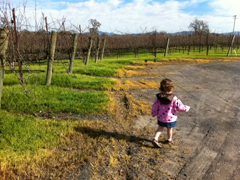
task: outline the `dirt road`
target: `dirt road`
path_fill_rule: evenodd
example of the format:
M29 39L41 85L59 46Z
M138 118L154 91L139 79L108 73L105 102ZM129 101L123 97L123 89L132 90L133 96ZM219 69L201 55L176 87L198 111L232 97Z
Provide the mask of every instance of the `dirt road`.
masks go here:
M240 89L240 62L216 62L214 63L191 65L169 65L159 68L152 68L148 71L159 73L159 77L153 77L152 80L160 81L164 75L174 81L176 86L175 93L185 104L192 106L189 113L179 114L178 123L176 130L172 139L181 137L180 144L190 148L190 152L185 163L176 168L180 164L171 164L171 169L176 169L170 173L175 173L176 179L184 179L225 180L229 179L234 180L240 179ZM157 90L145 90L129 91L136 97L149 102L153 102L155 98L154 94L158 92ZM157 127L155 120L149 123L150 116L139 116L135 124L140 128L148 126L153 129Z

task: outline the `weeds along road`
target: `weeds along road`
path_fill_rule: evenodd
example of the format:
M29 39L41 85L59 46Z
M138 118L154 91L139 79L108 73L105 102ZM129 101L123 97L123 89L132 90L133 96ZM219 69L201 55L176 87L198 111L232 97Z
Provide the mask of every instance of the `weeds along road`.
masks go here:
M159 73L159 77L155 77L155 80L160 81L163 74L174 82L176 86L175 93L184 103L191 106L190 113L179 114L177 127L173 134L173 138L181 137L180 144L190 148L190 153L185 164L173 171L171 177L176 177L176 179L184 179L225 180L229 179L234 180L240 179L240 88L240 62L215 62L213 63L190 65L169 65L158 68L152 68L151 71ZM155 98L154 94L158 92L157 90L149 90L131 91L136 97L141 98L153 103ZM144 126L149 126L154 129L156 128L156 123L154 119L149 125L150 116L139 116L136 122L136 126L140 128ZM174 166L168 169L174 169Z

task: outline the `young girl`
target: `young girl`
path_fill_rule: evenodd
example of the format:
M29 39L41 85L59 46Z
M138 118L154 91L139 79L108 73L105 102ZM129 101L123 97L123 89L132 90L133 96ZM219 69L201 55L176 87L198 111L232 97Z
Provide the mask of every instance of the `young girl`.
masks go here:
M167 129L167 133L168 139L164 142L167 143L172 143L172 128L177 126L177 111L180 112L188 112L190 108L190 106L185 105L173 94L174 86L173 82L169 79L166 78L161 81L159 90L161 92L156 95L157 97L153 105L152 106L152 117L157 116L158 124L159 125L155 133L155 134L154 138L152 142L155 147L160 147L162 146L158 143L158 139L162 132L165 126Z

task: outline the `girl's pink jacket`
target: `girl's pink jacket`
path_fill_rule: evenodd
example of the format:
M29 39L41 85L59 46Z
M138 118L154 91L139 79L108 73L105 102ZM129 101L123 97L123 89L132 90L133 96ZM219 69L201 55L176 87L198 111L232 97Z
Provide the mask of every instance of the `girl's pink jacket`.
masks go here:
M176 121L177 119L177 112L188 112L190 108L190 106L185 105L181 102L182 101L175 96L174 96L170 103L168 104L164 104L160 102L159 98L157 98L152 106L152 117L157 116L158 121L160 121L164 123L171 123Z

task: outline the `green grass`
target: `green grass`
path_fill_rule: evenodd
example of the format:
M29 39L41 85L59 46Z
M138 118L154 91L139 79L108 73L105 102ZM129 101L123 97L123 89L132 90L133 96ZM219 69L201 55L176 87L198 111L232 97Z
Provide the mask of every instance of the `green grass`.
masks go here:
M13 86L5 86L3 90L2 104L2 108L10 112L15 113L21 113L30 114L37 113L40 111L46 111L56 113L70 113L87 115L88 114L94 114L103 113L105 108L109 101L109 97L107 93L103 91L78 91L73 89L57 87L58 86L52 86L48 87L44 86L27 86L27 88L30 92L29 96L20 85L15 85Z
M80 89L86 89L105 90L110 90L116 83L116 81L112 79L108 78L98 77L89 76L85 75L73 74L75 75L61 74L56 74L58 75L54 75L52 79L52 85L58 86L61 87L68 87Z
M104 90L109 90L116 84L116 80L110 78L98 77L76 74L70 75L66 73L60 73L56 74L53 74L52 78L52 82L51 85L53 86L64 87L80 89L85 89ZM30 75L29 78L25 79L25 83L33 85L45 85L46 81L46 74L41 73L41 74L34 75ZM6 74L5 77L4 81L4 85L15 85L20 84L20 83L17 77L13 74Z
M64 73L66 74L55 74L53 75L51 85L53 86L64 87L80 89L85 89L104 90L110 90L116 83L116 81L112 79L108 78L92 77L94 76L81 75L77 74L71 75ZM32 84L38 82L38 84L43 85L45 84L46 75L45 75L42 74L37 77L33 77L29 79L29 83Z
M48 148L53 146L59 144L60 140L60 134L67 132L69 127L66 123L50 120L44 120L37 119L33 117L29 117L16 115L11 114L5 111L1 110L0 113L0 142L0 159L6 153L12 152L21 153L24 151L35 151L41 148Z
M200 50L196 48L194 51L192 48L188 55L188 50L175 51L173 52L169 51L169 53L167 55L168 58L172 57L175 58L179 58L183 57L184 58L199 58L216 57L226 57L227 55L227 50L229 50L225 47L223 51L219 48L215 52L214 48L213 48L209 50L209 54L207 55L206 56L207 50L206 48L205 48L199 51Z
M198 58L217 57L225 57L227 56L228 48L230 47L223 47L223 50L219 45L217 49L216 49L213 47L212 46L209 50L209 54L207 56L206 53L207 50L205 46L199 53L199 48L197 47L196 46L195 51L193 47L192 46L190 51L188 55L188 49L183 50L182 46L180 51L179 48L179 46L175 51L172 46L171 48L171 44L170 42L170 47L168 51L167 55L165 58L164 55L165 49L157 49L157 57L155 58L152 54L145 50L140 49L136 59L133 51L128 53L123 56L120 56L119 60L120 59L126 59L134 61L145 60L150 60L166 58ZM230 57L236 57L236 56L233 50L230 54ZM236 53L239 54L239 49L235 49ZM171 50L172 47L172 52Z
M112 59L109 58L104 61L101 62L101 61L96 64L97 63L90 62L89 65L88 65L84 67L77 67L74 69L74 73L80 74L84 74L92 76L109 77L114 76L117 74L118 70L119 69L136 61L136 59L134 60L130 60L125 57L125 58L120 60Z

